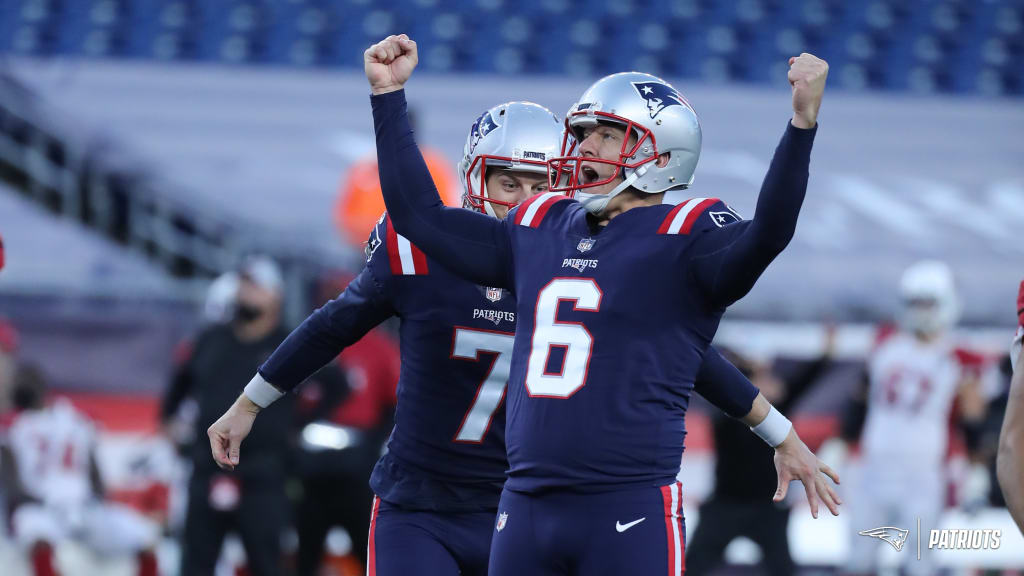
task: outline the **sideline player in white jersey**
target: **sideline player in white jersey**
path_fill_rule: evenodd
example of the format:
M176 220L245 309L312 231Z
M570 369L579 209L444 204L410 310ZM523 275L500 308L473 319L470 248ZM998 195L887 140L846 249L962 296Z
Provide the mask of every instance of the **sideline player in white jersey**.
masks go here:
M137 554L139 576L157 576L157 564L153 549L159 538L159 527L143 515L125 506L104 502L102 498L102 485L95 457L96 431L92 422L65 399L46 404L44 381L39 371L31 367L22 367L15 381L13 400L17 413L7 433L2 452L4 489L13 511L11 519L15 542L26 553L35 576L54 576L58 574L54 558L54 549L66 540L77 540L96 553L103 555Z
M878 539L861 535L860 531L892 526L917 533L919 517L921 530L934 529L945 502L945 461L949 440L949 424L954 402L958 402L961 424L979 422L984 415L984 402L978 390L977 379L964 371L948 332L956 323L959 309L953 275L947 265L938 261L920 261L904 271L900 285L903 310L899 330L881 342L868 362L866 395L862 401L866 414L860 439L861 461L859 481L851 483L850 505L853 524L851 557L845 568L852 574L875 573L879 546L887 545ZM933 575L935 568L925 553L919 562L914 554L902 554L901 558L908 574ZM846 425L847 440L852 440L856 426Z

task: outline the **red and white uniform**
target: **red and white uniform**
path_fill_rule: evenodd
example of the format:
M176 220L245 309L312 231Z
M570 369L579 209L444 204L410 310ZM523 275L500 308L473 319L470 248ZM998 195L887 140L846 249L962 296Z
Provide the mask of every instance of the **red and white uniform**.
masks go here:
M100 502L93 494L90 477L90 461L96 442L96 431L91 421L66 401L60 400L43 409L23 412L14 419L8 432L8 441L16 463L21 482L28 494L40 501L21 505L15 510L12 518L15 540L25 548L40 540L54 544L69 538L79 539L95 550L106 553L124 553L142 550L154 545L158 537L156 524L128 507Z
M894 526L916 532L919 517L923 532L935 528L945 500L945 462L949 441L949 422L962 372L954 346L945 336L925 343L906 332L898 332L881 343L868 364L870 382L866 420L861 439L861 468L850 499L854 534L859 531L886 526ZM879 540L855 535L851 563L856 573L871 571L876 564ZM925 554L919 562L914 555L905 555L915 560L905 565L910 574L932 574L934 567Z
M926 344L909 334L900 332L894 335L881 344L869 362L870 387L867 416L861 444L864 461L874 467L909 466L935 473L941 469L947 451L949 436L949 419L961 377L961 369L953 345L945 337Z

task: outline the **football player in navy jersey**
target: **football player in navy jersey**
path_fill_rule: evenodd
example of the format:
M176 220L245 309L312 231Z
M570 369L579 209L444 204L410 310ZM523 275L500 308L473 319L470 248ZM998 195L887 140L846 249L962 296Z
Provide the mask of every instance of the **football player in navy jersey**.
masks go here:
M657 77L636 73L611 75L595 83L569 111L563 157L549 161L553 191L532 197L498 220L442 206L409 127L403 87L418 62L415 42L404 35L388 37L364 52L364 66L371 88L382 192L395 228L453 272L479 284L509 289L516 295L518 320L508 389L506 443L510 471L497 510L489 574L682 574L684 553L680 485L676 482L685 432L684 418L694 384L725 307L742 297L792 237L807 183L809 158L827 71L826 62L806 53L789 61L794 111L763 184L753 220L743 222L725 203L709 197L677 201L692 179L700 149L700 129L694 111L676 90ZM758 394L745 406L743 420L776 449L780 501L791 479L802 480L815 517L820 499L836 515L839 501L825 477L839 478L806 448L785 418ZM562 175L579 202L557 192Z
M392 316L400 316L402 362L395 427L388 445L388 453L378 462L370 481L374 493L367 555L369 574L393 575L422 574L485 574L498 502L506 476L504 395L510 367L515 326L515 303L508 289L475 285L451 274L396 231L386 216L377 224L368 241L366 267L341 295L307 318L261 367L236 404L208 430L215 459L228 469L239 463L239 445L253 424L257 411L296 386L379 323ZM537 104L511 102L486 110L471 127L459 167L466 208L500 220L520 201L548 189L547 162L558 152L562 129L552 113ZM739 415L748 409L757 389L714 351L707 355L698 380L702 394L726 412Z

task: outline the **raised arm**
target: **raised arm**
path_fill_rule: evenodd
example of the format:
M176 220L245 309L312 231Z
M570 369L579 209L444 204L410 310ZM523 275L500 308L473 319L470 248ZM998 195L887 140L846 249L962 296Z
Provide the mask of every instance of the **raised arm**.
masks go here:
M476 212L444 206L416 143L407 117L404 85L418 62L416 44L404 35L389 37L366 50L364 54L364 68L371 87L379 172L384 200L396 230L452 271L475 283L511 289L511 250L504 222Z
M777 148L761 188L753 219L720 228L711 228L694 241L693 270L698 282L710 300L716 304L726 306L743 297L767 267L792 239L807 186L810 154L817 128L817 119L829 66L825 61L806 53L790 60L789 80L792 87L793 116Z

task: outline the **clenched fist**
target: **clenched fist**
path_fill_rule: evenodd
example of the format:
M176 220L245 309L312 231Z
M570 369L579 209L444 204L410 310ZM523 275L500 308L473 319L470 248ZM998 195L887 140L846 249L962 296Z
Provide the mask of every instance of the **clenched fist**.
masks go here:
M375 95L401 90L411 75L418 62L417 44L404 34L390 36L368 48L364 53L364 70L371 87L371 91Z
M803 53L799 56L789 59L790 68L787 76L792 88L792 101L794 113L792 123L795 127L807 129L814 127L822 99L828 71L828 66L827 62L809 53Z

